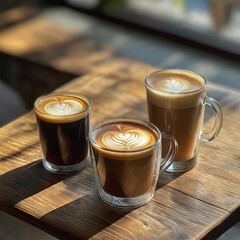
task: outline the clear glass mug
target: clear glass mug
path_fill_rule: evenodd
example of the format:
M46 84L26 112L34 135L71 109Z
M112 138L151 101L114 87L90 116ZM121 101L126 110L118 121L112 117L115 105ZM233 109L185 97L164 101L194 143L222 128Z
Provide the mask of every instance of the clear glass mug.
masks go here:
M93 164L94 172L100 195L103 201L113 206L122 207L137 207L145 204L151 200L154 194L159 174L166 170L175 158L177 151L177 144L174 138L165 134L161 134L157 127L147 121L135 119L119 119L107 119L96 124L90 131L90 151ZM166 139L170 142L167 154L163 160L161 156L162 148L162 138Z
M206 88L207 84L205 79L198 74L187 70L179 69L165 69L167 70L156 71L151 73L146 77L145 82L147 98L148 111L149 121L156 125L160 130L161 132L165 132L175 137L178 143L178 155L167 171L172 172L183 172L191 169L195 166L197 158L200 140L205 141L211 141L217 136L221 128L223 118L221 109L217 101L211 98L206 95ZM211 130L207 133L203 132L203 127L205 110L205 106L209 106L214 111L215 121ZM168 144L163 144L163 152L168 151L164 149Z

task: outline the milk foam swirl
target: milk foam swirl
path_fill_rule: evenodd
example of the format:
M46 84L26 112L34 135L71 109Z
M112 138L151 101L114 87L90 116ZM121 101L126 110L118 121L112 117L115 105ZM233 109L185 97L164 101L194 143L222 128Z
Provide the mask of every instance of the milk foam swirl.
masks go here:
M62 116L75 114L81 112L82 108L83 108L82 104L76 101L72 100L65 100L61 101L54 101L47 103L44 107L44 111L49 114L51 114L57 116Z
M161 87L165 90L175 92L181 92L187 90L189 87L187 82L185 81L179 81L174 79L170 80L169 79L163 82Z
M128 129L130 130L110 131L105 133L102 137L102 143L107 147L117 150L134 150L147 146L151 139L150 138L149 134L141 130L133 129Z

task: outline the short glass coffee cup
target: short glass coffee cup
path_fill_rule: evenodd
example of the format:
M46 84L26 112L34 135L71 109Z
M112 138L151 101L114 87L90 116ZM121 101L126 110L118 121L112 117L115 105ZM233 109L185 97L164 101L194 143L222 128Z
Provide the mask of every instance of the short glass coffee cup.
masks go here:
M113 206L130 208L140 206L145 204L151 200L154 194L159 174L165 171L170 165L176 156L177 150L177 143L173 137L165 134L161 134L158 128L149 122L137 119L126 119L118 118L116 119L108 119L101 121L91 128L90 135L90 152L99 193L103 201ZM162 148L162 138L168 139L169 143L169 151L163 160L161 156Z
M89 146L89 118L91 102L87 97L76 93L63 92L59 93L54 93L41 96L34 102L34 107L39 133L40 143L43 156L43 164L46 169L52 172L66 174L75 172L83 169L86 165Z
M178 155L167 171L172 172L183 172L192 169L196 164L200 140L205 141L211 141L217 136L221 128L222 122L222 113L221 108L216 100L207 96L206 93L206 88L207 84L205 79L199 74L183 69L167 69L163 70L157 71L151 73L146 77L145 82L147 96L147 100L149 121L156 125L161 131L174 136L178 143ZM214 123L210 131L206 134L203 130L203 127L205 111L205 106L207 106L213 110L215 118ZM168 151L164 149L166 144L163 144L163 152Z

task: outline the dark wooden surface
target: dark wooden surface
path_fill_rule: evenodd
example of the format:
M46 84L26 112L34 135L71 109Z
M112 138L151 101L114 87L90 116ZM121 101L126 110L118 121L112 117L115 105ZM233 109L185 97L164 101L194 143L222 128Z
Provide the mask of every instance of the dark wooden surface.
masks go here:
M62 176L49 173L43 168L34 114L30 113L5 126L0 129L0 140L1 144L0 153L0 209L5 211L36 226L61 239L193 239L210 239L217 236L234 223L239 220L240 192L240 180L239 176L240 162L239 131L240 93L220 86L209 84L209 95L219 100L223 108L224 118L223 127L217 139L210 143L201 143L200 152L197 166L191 171L181 174L166 173L160 176L154 198L149 204L131 211L123 211L110 207L103 203L98 195L91 164L80 173L69 176ZM93 73L74 80L57 90L60 91L75 91L88 96L93 100L91 119L91 125L97 121L111 116L132 117L147 119L144 78L153 68L137 62L127 65L119 60L121 66L125 65L126 71L105 74ZM207 124L211 122L211 117Z

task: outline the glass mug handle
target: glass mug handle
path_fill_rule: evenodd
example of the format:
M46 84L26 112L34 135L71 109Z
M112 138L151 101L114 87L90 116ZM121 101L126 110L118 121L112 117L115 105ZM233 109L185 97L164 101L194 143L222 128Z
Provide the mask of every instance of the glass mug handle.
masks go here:
M206 133L202 132L201 139L203 141L209 142L210 141L214 139L218 134L220 130L221 129L223 116L221 108L219 104L215 99L208 97L206 97L205 101L205 105L209 106L214 112L215 120L214 124L212 128L209 133Z
M173 162L175 159L178 152L178 145L176 139L174 137L167 134L163 132L162 134L162 138L164 139L168 139L169 141L169 148L168 152L164 158L163 157L161 163L160 168L160 173L165 171Z

